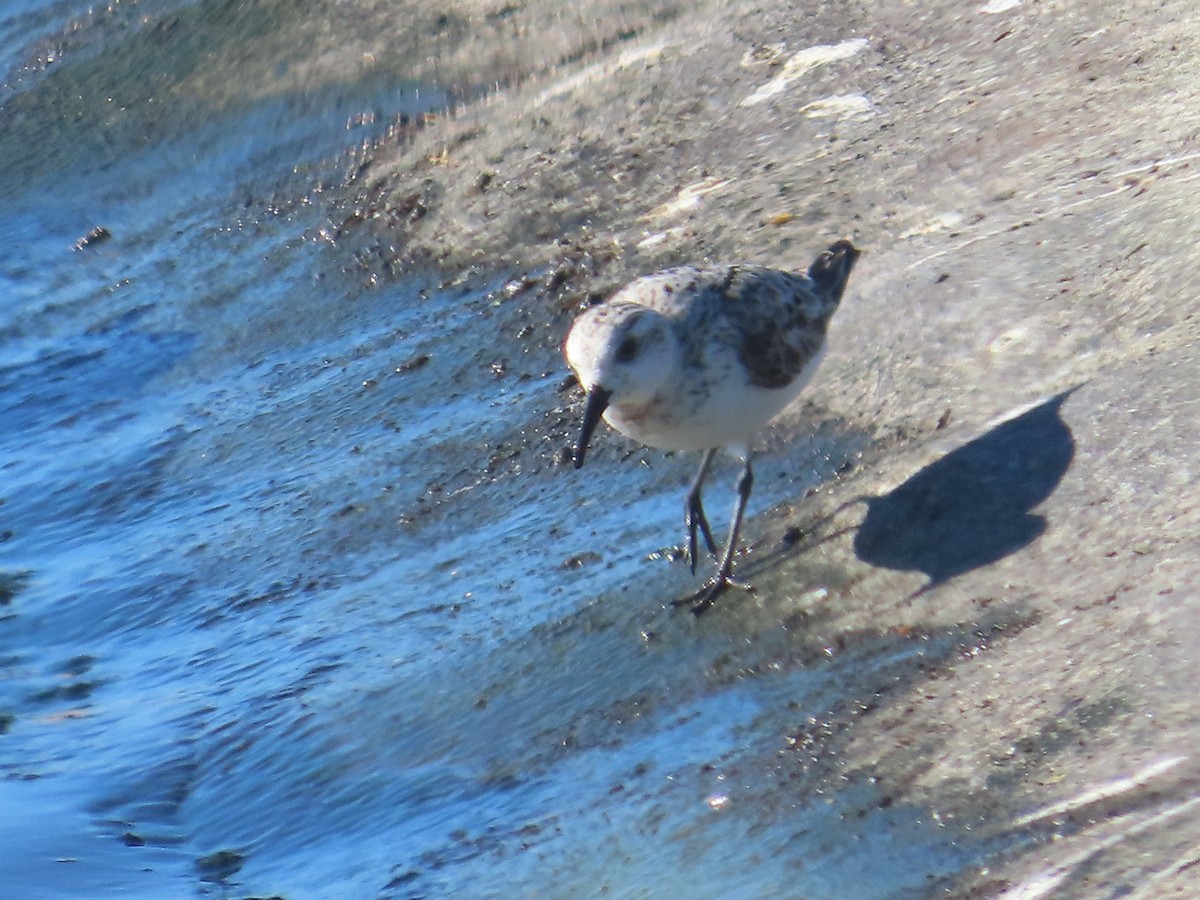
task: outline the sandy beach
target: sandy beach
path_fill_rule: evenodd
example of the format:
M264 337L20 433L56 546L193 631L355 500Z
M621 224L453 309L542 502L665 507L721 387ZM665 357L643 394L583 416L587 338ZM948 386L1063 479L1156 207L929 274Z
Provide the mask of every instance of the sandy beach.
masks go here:
M743 261L797 268L833 239L848 235L866 251L836 322L824 370L776 432L803 433L813 420L836 421L872 437L859 462L808 496L773 496L775 508L751 521L754 598L731 597L695 626L744 638L738 658L748 672L810 663L867 645L951 638L941 650L874 671L860 664L845 697L817 717L777 723L783 778L806 791L865 782L887 786L867 819L902 801L992 844L986 864L932 879L930 888L957 896L1163 896L1195 887L1200 849L1200 723L1194 698L1200 620L1200 496L1193 490L1200 421L1197 295L1200 33L1184 2L1113 7L993 0L989 4L860 4L812 9L750 2L592 5L586 21L569 22L552 3L474 4L469 15L474 40L513 34L518 48L505 84L486 90L486 71L455 55L462 104L373 149L344 194L345 232L382 271L433 265L453 280L517 271L527 354L549 369L574 310L634 276L680 261ZM522 54L548 21L563 62ZM573 393L545 421L546 432L569 441ZM776 786L758 785L754 801L769 805ZM614 458L631 447L608 435Z

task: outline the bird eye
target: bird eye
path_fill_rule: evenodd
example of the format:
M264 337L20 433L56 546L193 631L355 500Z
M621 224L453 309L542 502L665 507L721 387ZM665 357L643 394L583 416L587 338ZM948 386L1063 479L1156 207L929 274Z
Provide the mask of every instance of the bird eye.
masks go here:
M615 357L618 362L626 363L632 361L636 355L638 350L638 341L633 337L626 337L620 344L617 349Z

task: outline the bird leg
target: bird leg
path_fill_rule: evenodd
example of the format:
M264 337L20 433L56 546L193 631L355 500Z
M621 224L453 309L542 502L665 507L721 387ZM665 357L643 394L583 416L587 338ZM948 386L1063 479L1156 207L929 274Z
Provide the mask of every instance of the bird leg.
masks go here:
M713 578L704 588L694 594L675 602L676 606L690 603L692 612L698 616L710 608L717 597L730 587L738 587L749 590L751 586L732 580L733 558L737 550L742 521L754 480L750 456L747 454L742 472L737 483L737 499L726 546L716 573Z
M701 492L712 460L716 453L716 449L708 449L705 453L698 471L687 493L685 507L685 525L687 533L687 550L693 576L695 574L697 563L697 528L702 534L709 551L715 558L717 551L714 540L702 506Z

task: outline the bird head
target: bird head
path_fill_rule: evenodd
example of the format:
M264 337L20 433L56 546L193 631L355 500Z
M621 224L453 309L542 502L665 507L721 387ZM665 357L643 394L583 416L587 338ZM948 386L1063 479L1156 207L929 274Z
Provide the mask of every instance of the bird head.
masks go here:
M612 304L588 309L574 323L564 345L566 359L588 396L583 423L574 451L575 468L581 467L594 429L609 407L635 407L650 403L668 380L678 373L680 350L667 318L657 311L636 304Z

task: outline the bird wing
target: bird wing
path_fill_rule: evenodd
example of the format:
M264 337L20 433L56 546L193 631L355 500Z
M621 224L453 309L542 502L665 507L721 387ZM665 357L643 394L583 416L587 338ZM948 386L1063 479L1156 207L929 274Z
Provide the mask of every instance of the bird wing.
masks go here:
M734 354L743 365L751 384L766 388L782 388L791 383L822 348L829 318L837 307L837 301L822 293L809 277L754 265L673 268L635 281L612 298L612 304L624 302L651 307L677 320L686 365L702 369L714 341Z
M782 388L793 382L819 352L824 343L828 321L836 306L818 292L807 277L759 267L731 267L721 286L719 303L731 337L732 345L752 384L765 388Z

